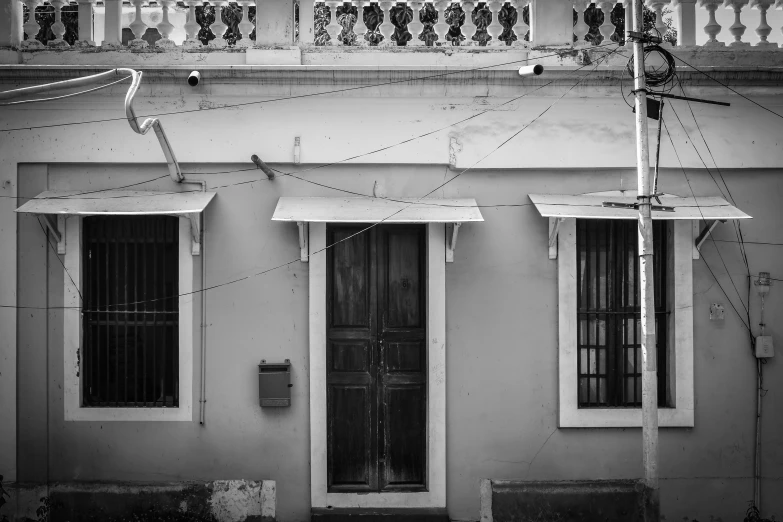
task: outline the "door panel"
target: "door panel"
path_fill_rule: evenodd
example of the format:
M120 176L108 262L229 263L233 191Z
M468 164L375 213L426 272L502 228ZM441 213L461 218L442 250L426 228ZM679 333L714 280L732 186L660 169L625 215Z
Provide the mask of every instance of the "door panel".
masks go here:
M426 491L426 372L425 227L417 225L379 225L357 234L368 225L328 225L327 244L334 244L327 251L327 433L328 492L395 491Z
M387 490L403 488L418 490L425 482L425 459L426 445L424 436L426 424L426 414L423 407L425 403L425 391L423 384L385 386L385 435L387 442L387 450L385 462L385 481Z
M426 333L425 230L423 226L400 226L390 225L378 230L378 290L379 342L381 358L379 393L382 398L379 421L380 437L380 468L379 486L381 491L426 491Z
M353 234L359 232L361 228L351 227L347 228L334 229L330 244L335 244L332 248L333 270L333 296L331 304L332 318L331 326L362 326L369 327L370 269L368 243L370 239L367 234L359 234L348 239Z
M384 251L387 257L387 265L385 274L387 281L387 292L385 301L386 311L386 317L385 328L409 328L422 326L422 305L420 297L422 293L421 276L421 239L416 229L394 227L390 230L381 231L385 238Z
M370 386L340 385L329 385L328 394L329 409L333 416L329 420L332 442L329 456L334 465L330 468L332 484L357 486L366 488L370 486L370 461L369 456L371 447L369 419Z

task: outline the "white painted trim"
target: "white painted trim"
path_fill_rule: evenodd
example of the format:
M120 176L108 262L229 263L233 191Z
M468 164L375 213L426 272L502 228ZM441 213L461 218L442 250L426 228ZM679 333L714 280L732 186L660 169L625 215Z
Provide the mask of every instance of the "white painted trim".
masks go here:
M577 380L577 351L576 218L566 218L560 225L558 237L559 355L559 427L642 427L641 409L631 408L579 409L577 402L578 397ZM688 221L675 221L673 225L673 247L674 265L672 286L674 293L670 326L674 328L674 364L669 366L670 384L675 407L658 409L659 427L694 427L694 422L692 280L692 224Z
M408 493L327 493L326 398L326 257L322 251L326 246L326 224L312 222L309 229L310 256L309 280L310 398L311 484L311 506L315 508L381 507L446 508L446 451L445 298L445 224L427 224L427 274L428 402L428 446L427 491Z
M82 336L81 325L80 298L75 286L81 289L81 233L82 217L70 215L66 220L65 233L69 247L65 255L64 265L70 276L64 274L64 411L66 421L193 421L192 394L193 368L193 285L193 258L191 254L191 224L187 216L180 217L179 224L179 408L81 408L80 363L79 351Z

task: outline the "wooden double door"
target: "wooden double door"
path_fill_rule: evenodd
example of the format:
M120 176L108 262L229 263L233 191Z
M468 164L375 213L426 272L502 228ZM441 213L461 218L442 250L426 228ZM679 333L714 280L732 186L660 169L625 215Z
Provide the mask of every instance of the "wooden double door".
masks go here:
M327 225L327 255L327 432L328 492L345 492L426 491L427 420L426 279L425 225L378 225L360 233L370 225Z

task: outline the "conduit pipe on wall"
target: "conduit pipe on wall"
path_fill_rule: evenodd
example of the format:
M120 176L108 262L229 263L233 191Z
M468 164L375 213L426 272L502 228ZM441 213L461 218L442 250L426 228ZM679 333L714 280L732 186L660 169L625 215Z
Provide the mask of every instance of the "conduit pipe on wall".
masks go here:
M184 177L177 162L176 158L159 119L155 118L147 118L140 124L133 108L133 100L142 80L142 73L133 69L125 68L119 68L92 75L63 81L0 92L0 100L6 100L35 94L79 87L91 84L114 75L125 73L131 74L132 82L125 99L125 113L129 123L134 132L143 135L147 133L149 129L153 128L164 154L172 180L178 183L182 182ZM19 103L42 101L48 101L45 99L39 100L28 100ZM74 93L73 95L83 94L88 91L80 93Z
M206 212L201 212L201 267L202 271L201 278L201 341L201 373L199 399L199 421L200 425L205 425L206 381L206 361L207 339L206 331L207 325L207 308L206 281L206 255L205 248ZM183 178L182 184L197 184L201 186L202 191L206 192L207 188L206 180L188 180Z
M165 156L171 178L178 183L182 182L184 178L176 159L172 148L163 129L162 125L159 119L155 118L147 118L139 125L132 105L134 97L141 82L142 76L142 72L136 71L132 69L122 68L115 70L118 72L127 72L131 74L132 78L132 83L126 95L125 104L125 108L126 116L131 127L136 133L144 135L152 126Z

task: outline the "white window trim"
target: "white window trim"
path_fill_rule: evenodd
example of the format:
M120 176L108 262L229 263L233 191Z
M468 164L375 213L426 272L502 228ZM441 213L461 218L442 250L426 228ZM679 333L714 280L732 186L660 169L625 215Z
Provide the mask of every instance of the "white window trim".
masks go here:
M427 429L427 491L406 493L327 493L327 421L326 388L326 257L323 252L326 247L326 224L313 222L309 227L309 249L315 254L309 256L309 297L310 386L311 506L315 508L333 507L338 508L379 508L446 508L446 439L445 324L445 225L441 223L427 223L427 360L428 364Z
M65 256L64 265L67 272L64 276L64 411L66 421L193 421L192 392L193 358L193 263L191 252L191 224L187 217L179 217L179 406L162 408L98 408L81 406L81 372L80 349L82 342L81 300L76 288L82 289L81 280L82 275L81 250L82 216L69 216L66 220L65 234L68 247Z
M560 224L558 244L559 360L559 428L642 427L641 408L578 408L577 353L577 291L576 218L567 218ZM674 403L674 408L658 408L658 419L660 427L694 427L693 332L692 254L693 245L692 228L689 220L673 221L673 276L672 286L674 293L670 324L675 330L668 340L673 340L673 357L666 358L671 362L667 369L670 380L669 384Z

